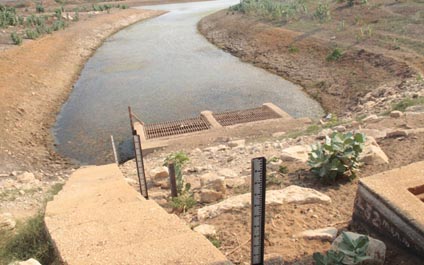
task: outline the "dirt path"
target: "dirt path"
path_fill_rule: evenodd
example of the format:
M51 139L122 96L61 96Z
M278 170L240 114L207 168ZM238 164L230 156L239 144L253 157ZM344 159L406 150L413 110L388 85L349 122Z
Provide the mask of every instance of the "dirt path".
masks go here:
M0 172L9 172L13 170L31 170L35 168L42 168L49 171L54 171L68 163L53 152L53 141L50 129L61 106L65 101L85 62L102 42L110 35L122 28L144 19L159 15L160 11L128 10L116 11L109 14L100 14L73 24L67 29L44 37L34 41L25 42L22 46L12 48L0 53L0 162Z

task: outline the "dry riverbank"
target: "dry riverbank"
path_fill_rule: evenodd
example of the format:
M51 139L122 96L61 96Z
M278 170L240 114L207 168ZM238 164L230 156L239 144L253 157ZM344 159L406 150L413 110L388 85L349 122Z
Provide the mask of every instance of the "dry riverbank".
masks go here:
M122 28L144 19L160 15L161 11L129 10L116 11L109 14L101 13L73 24L67 29L24 44L7 50L0 53L0 147L0 172L9 172L13 170L28 170L41 169L49 171L56 171L68 163L53 152L53 141L50 129L61 106L65 101L84 64L100 44L110 35Z
M348 49L340 48L340 58L334 59L328 57L338 47L344 47L344 43L336 43L328 35L337 33L331 32L323 36L325 30L321 29L313 31L295 31L285 26L281 27L262 21L258 18L237 12L224 10L201 19L198 26L200 32L212 43L245 61L277 74L286 79L302 86L308 94L320 102L326 111L340 115L344 114L355 115L364 111L377 112L381 109L374 105L378 99L401 94L406 91L418 90L405 85L405 80L409 79L415 81L417 75L416 68L392 56L386 56L384 51L375 52L370 49L364 49L359 45L351 45Z

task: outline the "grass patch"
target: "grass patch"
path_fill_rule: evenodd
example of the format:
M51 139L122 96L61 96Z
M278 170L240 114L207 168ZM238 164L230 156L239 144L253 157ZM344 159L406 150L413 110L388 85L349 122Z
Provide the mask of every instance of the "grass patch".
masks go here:
M397 103L392 106L392 110L404 111L409 107L417 105L424 105L424 97L419 97L415 98L406 98Z
M209 236L207 237L210 242L217 248L220 248L221 246L221 241L215 236Z
M40 212L35 216L27 220L26 222L17 224L16 232L2 232L0 235L0 250L0 264L6 264L18 260L26 260L30 258L35 258L42 264L52 264L55 259L54 249L48 238L43 219L45 214Z
M304 130L300 130L291 132L283 136L283 138L296 138L300 136L304 136L316 134L321 130L321 127L318 125L314 124L309 126Z

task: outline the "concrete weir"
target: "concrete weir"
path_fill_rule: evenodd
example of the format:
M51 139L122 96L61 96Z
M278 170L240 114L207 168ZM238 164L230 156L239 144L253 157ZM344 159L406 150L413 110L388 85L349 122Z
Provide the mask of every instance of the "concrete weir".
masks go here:
M87 264L147 264L151 265L160 264L231 264L220 251L213 246L205 237L193 231L181 220L177 216L169 214L153 201L146 200L125 182L122 174L116 165L106 165L104 166L92 166L80 169L74 172L61 191L52 201L47 204L45 219L47 230L58 253L64 264L76 265Z
M224 132L228 133L235 132L239 129L255 126L263 126L267 124L276 123L286 124L293 123L310 123L310 119L306 118L295 119L278 107L272 103L264 103L261 107L249 109L216 113L207 110L201 112L199 117L182 120L151 124L145 124L136 118L134 120L133 125L136 132L140 137L144 151L150 152L155 149L163 148L178 140L189 139L196 136L202 135L208 137L214 133Z
M375 230L393 239L406 248L424 257L424 162L417 162L407 166L381 173L362 179L359 184L354 207L353 217L354 221L363 223Z

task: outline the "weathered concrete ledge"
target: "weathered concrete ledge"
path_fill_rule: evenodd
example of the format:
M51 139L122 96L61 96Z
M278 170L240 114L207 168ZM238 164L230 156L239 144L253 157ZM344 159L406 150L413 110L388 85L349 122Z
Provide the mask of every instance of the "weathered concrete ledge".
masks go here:
M411 250L422 256L424 255L424 202L422 196L424 193L424 161L411 164L407 166L384 172L362 179L359 184L354 209L353 217L354 221L358 221L364 223L373 229L393 239L406 248Z
M205 237L193 231L182 221L177 217L168 213L153 201L147 201L125 182L121 172L116 165L107 165L103 166L93 166L80 169L73 173L61 192L46 206L45 223L49 234L59 255L65 264L197 264L231 264L220 251L213 246Z

